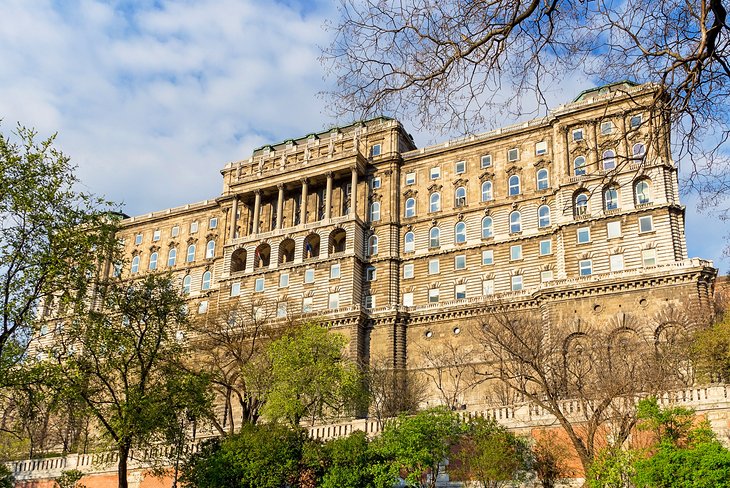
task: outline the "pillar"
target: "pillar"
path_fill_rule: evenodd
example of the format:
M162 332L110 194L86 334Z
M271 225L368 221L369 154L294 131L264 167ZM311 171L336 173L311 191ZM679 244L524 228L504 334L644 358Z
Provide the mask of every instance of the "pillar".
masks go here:
M306 178L301 179L302 185L301 203L300 214L300 224L306 224L307 216L307 209L308 187L308 182Z
M278 189L277 212L277 217L276 228L277 230L282 228L283 216L283 212L284 190L284 184L278 184Z
M254 206L253 225L253 229L252 233L256 235L259 231L259 227L261 204L261 190L255 190L255 201Z
M325 220L329 220L331 217L331 208L332 190L333 178L333 174L331 171L326 173L327 180L326 181L325 207L325 211L324 218Z
M350 210L350 215L354 217L357 215L356 207L357 205L357 184L358 180L357 167L355 166L351 168L351 177Z
M236 195L233 199L231 219L230 226L230 233L231 239L235 239L237 237L236 232L237 223L238 205L238 196Z

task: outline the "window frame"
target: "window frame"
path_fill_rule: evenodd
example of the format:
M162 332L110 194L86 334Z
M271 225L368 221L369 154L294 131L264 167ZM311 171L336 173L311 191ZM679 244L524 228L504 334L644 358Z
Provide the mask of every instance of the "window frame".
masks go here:
M416 200L413 196L406 199L404 213L404 218L412 218L416 216Z
M456 284L454 290L454 299L457 300L463 300L467 298L467 293L466 284L460 283L461 284Z
M548 146L547 141L543 140L542 141L536 142L535 145L535 155L538 156L544 155L548 154Z
M539 241L539 255L542 256L547 256L552 255L552 240L550 239L546 239ZM547 247L547 249L544 248Z
M304 284L311 284L315 282L315 272L314 268L307 268L306 270L305 268L304 279Z
M507 154L507 158L508 162L514 162L519 161L519 148L516 147L508 149Z
M435 166L430 168L429 173L430 180L435 180L440 178L441 176L441 170L440 166Z
M638 219L638 226L639 234L644 234L654 232L653 216L649 215L644 216L640 216ZM644 228L643 222L648 222L649 229Z
M415 236L414 232L410 231L409 231L404 234L404 252L415 252ZM409 238L410 236L410 240L409 242Z
M281 288L288 288L289 286L290 279L289 278L289 274L288 272L284 272L279 274L278 287Z
M510 234L517 234L522 232L521 214L519 210L515 210L509 213L509 226ZM516 215L516 219L514 218Z
M370 222L376 222L380 221L380 202L372 202L370 206L369 214L370 220Z
M411 172L407 172L405 175L405 185L409 186L417 184L416 183L416 173L417 172L413 171Z
M547 168L542 168L537 171L536 176L536 188L538 191L550 189L549 178L549 172ZM541 177L541 174L544 174L544 177Z
M439 258L431 258L428 262L428 273L429 275L433 275L440 274L440 262Z
M615 253L609 255L609 268L610 272L619 272L624 270L625 266L624 253ZM620 262L620 266L615 266L615 264L619 264Z
M454 204L455 208L461 208L466 206L467 202L467 191L465 186L461 186L456 188L454 195L455 201L454 199Z
M466 255L464 254L458 254L454 256L454 270L462 270L466 269Z
M176 265L177 257L177 250L174 246L168 250L167 262L167 266L169 267L173 267Z
M482 169L487 168L492 166L492 158L491 154L485 154L487 155L482 155L480 158L480 168Z
M508 180L508 196L519 196L521 193L521 181L520 176L515 174L510 176Z
M455 162L454 171L455 169L455 174L462 174L466 172L466 160L463 160Z
M587 244L591 243L591 236L590 227L581 227L576 229L576 244ZM584 241L581 236L587 236Z
M415 275L415 268L414 263L404 263L403 268L403 279L413 279Z
M583 176L587 175L587 162L586 157L581 155L576 157L573 162L574 176L578 177L579 176ZM579 164L579 160L583 161Z
M510 246L510 261L519 261L523 260L522 245L520 244L514 244Z
M606 231L607 239L613 239L622 237L622 227L620 221L613 221L607 222ZM615 231L617 227L618 232Z
M206 270L203 274L202 276L201 283L201 290L205 291L210 289L212 285L212 273L210 270Z
M454 244L465 244L467 241L467 233L466 222L460 221L455 224L454 229Z
M156 252L151 253L149 261L148 268L151 272L157 269L158 256L158 252L154 251Z
M439 212L441 209L440 192L434 192L429 195L429 213Z
M331 280L336 279L340 279L341 275L341 267L340 263L334 263L330 265L329 279Z
M584 140L585 138L584 129L582 128L575 128L577 129L572 129L571 134L572 143L573 142L579 142Z
M215 257L215 240L211 239L206 244L206 256L205 254L206 259L211 259Z
M592 265L592 260L590 259L582 259L584 260L579 260L579 276L589 276L593 274Z
M194 244L190 244L187 249L186 254L186 263L190 263L195 262L196 245Z
M437 226L432 226L429 231L429 248L431 249L440 247L440 228Z
M516 274L511 276L510 283L511 287L511 291L522 291L524 287L523 278L524 277L520 274Z
M484 216L481 221L481 235L482 239L488 239L494 237L494 222L492 216Z
M492 201L494 197L493 194L493 185L491 181L488 180L481 183L480 187L481 193L481 202L485 202Z
M538 228L544 229L545 228L550 227L551 223L551 210L549 205L545 204L539 206L537 211L538 221ZM547 211L547 215L543 215L543 211Z
M494 265L494 251L490 249L486 250L482 250L481 262L482 266L489 266Z

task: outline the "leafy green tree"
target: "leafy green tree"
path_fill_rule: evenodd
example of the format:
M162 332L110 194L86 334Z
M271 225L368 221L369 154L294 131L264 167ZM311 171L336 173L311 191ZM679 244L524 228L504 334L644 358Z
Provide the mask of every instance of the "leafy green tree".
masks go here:
M307 418L313 422L339 412L354 412L364 398L363 382L355 364L345 357L344 350L347 340L343 335L329 332L326 326L315 323L307 323L298 327L294 327L280 338L270 344L267 351L271 363L272 385L262 413L271 420L284 419L292 426L298 426L302 419Z
M387 422L381 435L373 441L373 450L384 459L380 464L374 467L377 482L384 486L393 485L401 475L405 475L406 486L434 488L441 469L441 464L450 454L454 446L458 444L466 430L465 425L461 422L456 414L444 408L435 408L420 412L412 416L401 415L397 419Z
M693 342L693 350L695 358L695 366L700 377L705 380L726 382L730 381L730 313L722 313L713 326L698 332Z
M79 483L84 474L81 471L73 469L74 470L68 470L62 471L61 476L55 479L55 483L57 488L85 488L85 486Z
M10 469L4 464L0 464L0 488L14 488L14 478L12 473Z
M181 434L180 415L197 418L208 414L210 406L207 377L186 373L183 363L183 346L176 336L178 331L185 331L187 320L184 298L169 275L151 274L133 283L113 279L100 291L98 303L83 314L76 316L57 339L51 352L56 362L54 370L56 385L69 399L83 404L88 415L93 417L119 453L118 476L120 488L127 488L127 465L131 448L159 441L176 442Z
M630 450L623 450L617 447L612 447L599 451L592 463L586 475L586 485L590 488L628 488L632 487L631 481L635 473L634 463L637 455L636 451Z
M325 472L318 486L322 488L375 488L375 476L370 466L376 465L381 461L377 455L371 448L366 434L361 431L355 431L349 436L332 440L326 443L323 448L327 465Z

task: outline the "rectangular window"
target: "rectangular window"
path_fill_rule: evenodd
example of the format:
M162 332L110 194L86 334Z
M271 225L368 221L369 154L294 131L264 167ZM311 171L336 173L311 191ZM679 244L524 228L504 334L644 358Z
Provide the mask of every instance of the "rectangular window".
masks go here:
M553 271L551 270L545 270L543 271L542 271L540 276L541 278L541 282L548 282L553 280Z
M454 269L457 270L461 270L466 269L466 256L464 255L456 255L454 259Z
M603 135L607 135L612 133L614 127L612 122L610 121L606 121L601 123L601 134Z
M572 137L573 141L581 141L584 139L583 134L583 130L582 128L580 129L576 129L572 131Z
M209 229L215 229L217 228L218 220L216 217L212 217L209 221Z
M656 249L647 249L642 251L642 262L644 267L656 266Z
M520 245L514 245L510 247L510 259L513 261L522 259L522 246Z
M437 288L430 288L428 292L428 299L429 303L438 303L439 301L439 289Z
M519 158L519 151L517 148L513 148L508 150L508 161L513 162L518 160Z
M486 168L491 166L492 164L492 159L491 155L483 155L482 157L481 155L481 160L480 164L481 168Z
M403 293L403 305L406 306L413 306L413 292Z
M538 156L547 154L548 150L547 142L545 141L541 141L536 143L535 148L535 154Z
M439 272L439 259L431 259L430 258L428 267L429 273L430 274L438 274Z
M639 232L642 233L649 232L653 231L653 223L652 216L645 216L639 218Z
M483 280L482 285L482 294L486 296L495 294L494 293L494 280L490 279L486 280Z
M141 233L137 233L135 237L135 244L138 245L142 243L142 239L143 237Z
M208 308L208 301L206 300L202 301L201 301L198 306L198 314L203 314L207 312Z
M373 177L370 181L372 190L373 189L377 189L381 188L381 186L382 182L380 177Z
M405 184L408 185L414 185L416 182L416 173L414 172L407 172L405 178Z
M457 284L455 287L455 299L457 300L466 299L466 285L464 284Z
M432 167L430 170L430 179L434 180L440 178L440 167Z
M287 309L287 302L283 301L277 303L277 309L276 314L277 318L282 318L287 317L288 312Z
M515 275L511 277L511 290L514 291L518 291L522 290L523 286L523 282L522 277L521 275Z
M329 294L328 303L328 308L331 310L340 308L339 307L339 293L331 293Z
M483 251L482 252L482 265L492 265L494 262L493 254L493 250L485 250Z
M289 286L289 274L287 273L281 273L279 277L279 287L284 288Z
M368 309L373 309L375 306L375 296L373 295L365 295L364 300L364 307Z
M190 223L190 233L196 233L198 230L198 223L197 221Z
M414 264L412 263L407 263L409 264L404 264L403 271L403 278L405 279L409 279L414 277Z
M377 156L379 156L381 153L381 146L380 144L376 144L372 146L371 145L370 155L374 157Z
M177 226L173 226L171 230L171 237L177 237L179 234L179 226L175 225Z
M264 290L264 278L257 278L255 281L255 291L258 292L263 292Z
M549 255L552 253L551 248L551 240L542 240L539 245L540 253L541 256Z
M635 115L630 118L630 128L635 129L633 128L638 128L642 123L643 122L643 118L641 114L637 114L639 115Z
M153 234L153 241L159 241L160 239L160 234L161 236L160 230L155 230Z
M231 284L231 289L230 296L239 296L241 292L241 286L240 282L236 282Z
M305 272L304 279L304 283L313 283L314 281L315 276L314 269L306 269Z
M303 298L302 307L302 312L304 313L308 313L312 312L313 306L313 297L305 297Z
M621 221L615 221L613 222L607 222L607 238L609 239L614 238L621 237Z
M455 173L457 174L461 174L465 172L466 170L466 162L464 161L460 161L455 163Z
M592 274L592 261L590 260L583 260L579 261L579 272L580 276L587 276Z
M589 243L591 239L590 238L590 228L586 227L582 228L577 229L577 241L579 244L582 243Z
M609 256L610 271L614 272L618 271L622 271L624 268L624 258L623 254L613 254Z
M366 281L374 281L376 278L376 268L372 266L366 268L366 270L365 277Z
M336 264L332 264L330 268L330 279L336 279L340 278L340 264L338 263Z

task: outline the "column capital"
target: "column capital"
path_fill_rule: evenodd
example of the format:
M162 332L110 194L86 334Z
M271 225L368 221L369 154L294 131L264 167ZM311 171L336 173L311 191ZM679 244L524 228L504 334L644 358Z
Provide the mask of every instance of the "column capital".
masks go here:
M325 175L328 178L332 178L333 174L333 172L331 171L327 171L326 170Z
M283 190L285 185L283 184L285 183L279 183L278 182L277 187L279 190Z
M303 178L299 178L300 183L304 184L308 184L308 178L304 177Z
M260 196L262 191L261 189L256 189L252 191L254 192L253 193L258 196Z

